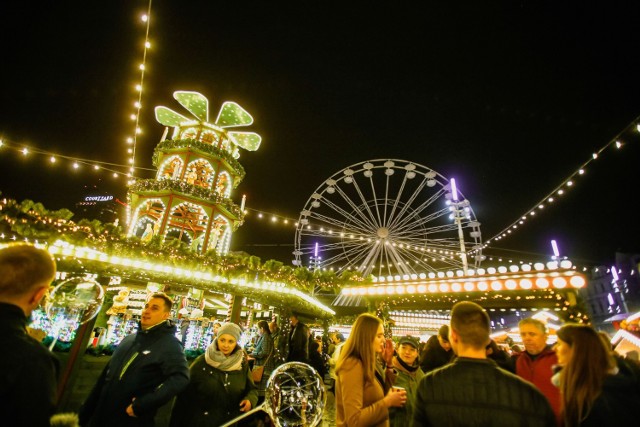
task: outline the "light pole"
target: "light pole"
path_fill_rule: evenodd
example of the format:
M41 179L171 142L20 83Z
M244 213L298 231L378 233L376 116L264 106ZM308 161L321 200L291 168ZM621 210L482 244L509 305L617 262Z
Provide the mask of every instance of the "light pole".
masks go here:
M468 266L466 250L464 242L464 234L462 228L462 220L467 217L467 213L465 207L468 211L469 201L465 200L460 201L455 180L453 177L450 181L452 202L454 221L458 229L458 236L460 247L460 256L461 258L463 271L465 276L468 274Z

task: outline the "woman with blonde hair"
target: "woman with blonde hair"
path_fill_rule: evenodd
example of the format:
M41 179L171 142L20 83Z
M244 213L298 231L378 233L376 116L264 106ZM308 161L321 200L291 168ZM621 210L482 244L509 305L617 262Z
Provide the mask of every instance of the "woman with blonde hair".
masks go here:
M589 326L578 324L567 324L557 331L558 340L555 346L555 350L561 370L551 379L560 389L561 395L562 414L565 427L615 425L634 425L637 420L630 408L634 408L640 401L640 379L625 363L617 363L612 354L596 331Z
M402 407L406 402L406 391L397 389L386 390L384 378L376 368L380 355L384 352L385 339L382 321L378 318L369 314L361 314L354 323L351 333L342 348L336 367L336 427L371 426L389 426L389 407Z

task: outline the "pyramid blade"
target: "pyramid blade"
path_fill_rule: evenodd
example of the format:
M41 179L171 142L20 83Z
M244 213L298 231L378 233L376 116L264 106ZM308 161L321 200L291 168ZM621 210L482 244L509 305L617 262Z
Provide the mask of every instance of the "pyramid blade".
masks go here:
M252 132L236 132L232 131L228 133L229 138L237 145L249 151L256 151L259 147L261 143L261 136L256 133Z
M250 125L253 123L253 119L251 115L239 105L234 102L227 101L222 106L216 120L215 125L219 126L223 128Z
M178 126L182 123L191 120L187 118L166 107L162 106L155 107L155 112L156 120L160 123L166 126L170 126L174 127Z
M174 94L174 98L185 108L201 121L208 122L208 99L198 92L188 91L176 91Z

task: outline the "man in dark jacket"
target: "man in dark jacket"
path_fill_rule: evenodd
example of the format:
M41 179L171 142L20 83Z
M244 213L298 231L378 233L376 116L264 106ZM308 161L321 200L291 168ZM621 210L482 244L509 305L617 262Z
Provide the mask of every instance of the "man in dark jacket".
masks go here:
M115 351L90 394L80 410L80 422L82 426L105 427L154 426L154 417L158 409L168 402L189 384L189 371L181 343L175 336L177 328L169 319L172 302L164 293L157 293L152 295L145 305L142 315L138 332L125 337Z
M448 338L449 330L449 325L442 325L439 330L437 335L431 336L427 341L425 348L420 357L420 368L426 373L449 363L454 355Z
M56 407L56 393L59 363L53 354L40 342L28 335L27 328L30 315L47 292L51 283L55 276L56 267L53 259L47 251L27 244L14 244L0 249L0 335L3 340L3 349L0 353L0 413L4 422L11 426L30 427L49 426Z
M308 327L303 323L299 321L297 313L290 316L291 327L291 331L289 335L289 350L287 360L287 362L296 361L305 363L309 363L309 337L310 335Z
M485 346L489 343L490 321L488 315L478 304L468 301L463 301L454 305L451 314L449 340L457 357L452 363L430 372L419 383L414 406L413 426L479 426L555 426L555 420L553 412L545 397L531 384L508 372L499 368L494 361L487 359Z

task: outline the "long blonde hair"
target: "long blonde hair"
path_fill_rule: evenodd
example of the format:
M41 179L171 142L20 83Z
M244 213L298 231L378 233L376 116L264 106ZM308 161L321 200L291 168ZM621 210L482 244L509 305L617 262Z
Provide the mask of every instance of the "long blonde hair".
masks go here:
M336 375L342 368L343 364L347 359L352 358L358 359L362 362L365 379L369 381L373 381L375 376L375 370L377 354L373 344L375 338L382 320L377 317L367 313L363 313L356 319L349 337L343 345L336 366Z
M587 325L573 324L568 324L559 329L556 333L559 339L565 342L572 350L568 361L560 373L560 385L562 409L566 427L578 426L589 414L595 401L601 393L604 381L610 369L616 366L615 360L596 331Z

